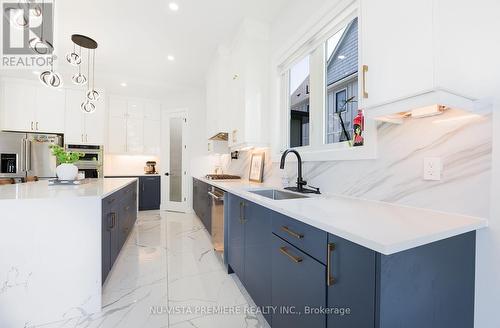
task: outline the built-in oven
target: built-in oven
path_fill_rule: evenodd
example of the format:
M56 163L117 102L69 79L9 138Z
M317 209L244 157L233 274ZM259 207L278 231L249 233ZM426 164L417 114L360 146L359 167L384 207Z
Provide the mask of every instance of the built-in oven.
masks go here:
M98 178L102 177L103 161L103 147L99 145L86 145L66 144L66 151L77 152L85 153L75 164L78 168L80 174L85 178Z
M211 210L211 217L212 221L211 232L212 243L215 251L220 257L219 258L223 263L225 262L224 255L224 196L225 192L223 190L216 187L212 186L208 192L208 194L211 198L212 203Z

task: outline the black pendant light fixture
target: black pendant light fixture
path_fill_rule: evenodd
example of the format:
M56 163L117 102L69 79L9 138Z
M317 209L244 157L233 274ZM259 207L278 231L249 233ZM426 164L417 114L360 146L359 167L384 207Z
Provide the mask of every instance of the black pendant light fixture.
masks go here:
M80 107L83 112L88 113L92 113L96 110L95 101L99 100L100 94L95 89L95 53L98 46L97 42L91 38L80 34L75 34L70 37L73 43L73 52L66 55L67 62L74 66L78 66L78 72L73 76L72 81L77 85L88 85L85 98ZM83 59L82 48L87 51L87 77L81 71L81 66L83 63ZM77 45L79 48L79 53L76 52ZM91 73L91 65L92 67L92 76Z

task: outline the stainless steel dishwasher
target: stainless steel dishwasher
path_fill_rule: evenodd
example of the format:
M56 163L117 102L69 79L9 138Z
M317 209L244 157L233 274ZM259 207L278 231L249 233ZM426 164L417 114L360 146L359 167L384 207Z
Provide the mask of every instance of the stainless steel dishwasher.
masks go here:
M218 188L212 186L208 192L208 193L212 200L211 213L211 234L212 242L215 252L219 255L222 262L224 258L224 195L224 191Z

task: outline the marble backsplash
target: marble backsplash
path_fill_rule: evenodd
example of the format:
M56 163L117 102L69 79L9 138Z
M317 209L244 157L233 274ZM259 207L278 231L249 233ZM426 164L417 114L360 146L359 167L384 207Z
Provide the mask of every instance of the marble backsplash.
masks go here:
M374 160L307 162L303 163L303 177L309 184L321 188L322 193L332 193L451 212L484 217L489 217L491 168L492 162L492 119L491 110L482 111L481 115L453 110L449 110L442 115L426 118L409 120L401 125L382 123L378 124L378 157ZM281 186L284 175L293 184L296 178L296 163L287 163L285 171L279 170L279 163L273 163L270 159L270 150L266 149L265 182ZM252 152L242 152L239 159L230 161L223 157L222 162L226 172L247 177ZM443 164L442 179L438 181L423 181L423 161L424 157L440 157Z

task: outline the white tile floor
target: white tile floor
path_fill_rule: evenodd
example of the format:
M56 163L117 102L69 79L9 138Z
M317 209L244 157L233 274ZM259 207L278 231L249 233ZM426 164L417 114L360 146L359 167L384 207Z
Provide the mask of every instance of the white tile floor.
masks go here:
M262 316L251 312L250 299L236 277L228 275L214 253L208 234L196 216L191 214L151 211L140 213L136 226L119 256L103 290L103 309L101 313L89 314L76 309L67 314L67 320L37 327L52 328L67 328L71 327L100 328L122 327L139 328L196 327L203 328L216 327L221 328L268 327ZM214 311L224 312L214 315Z

